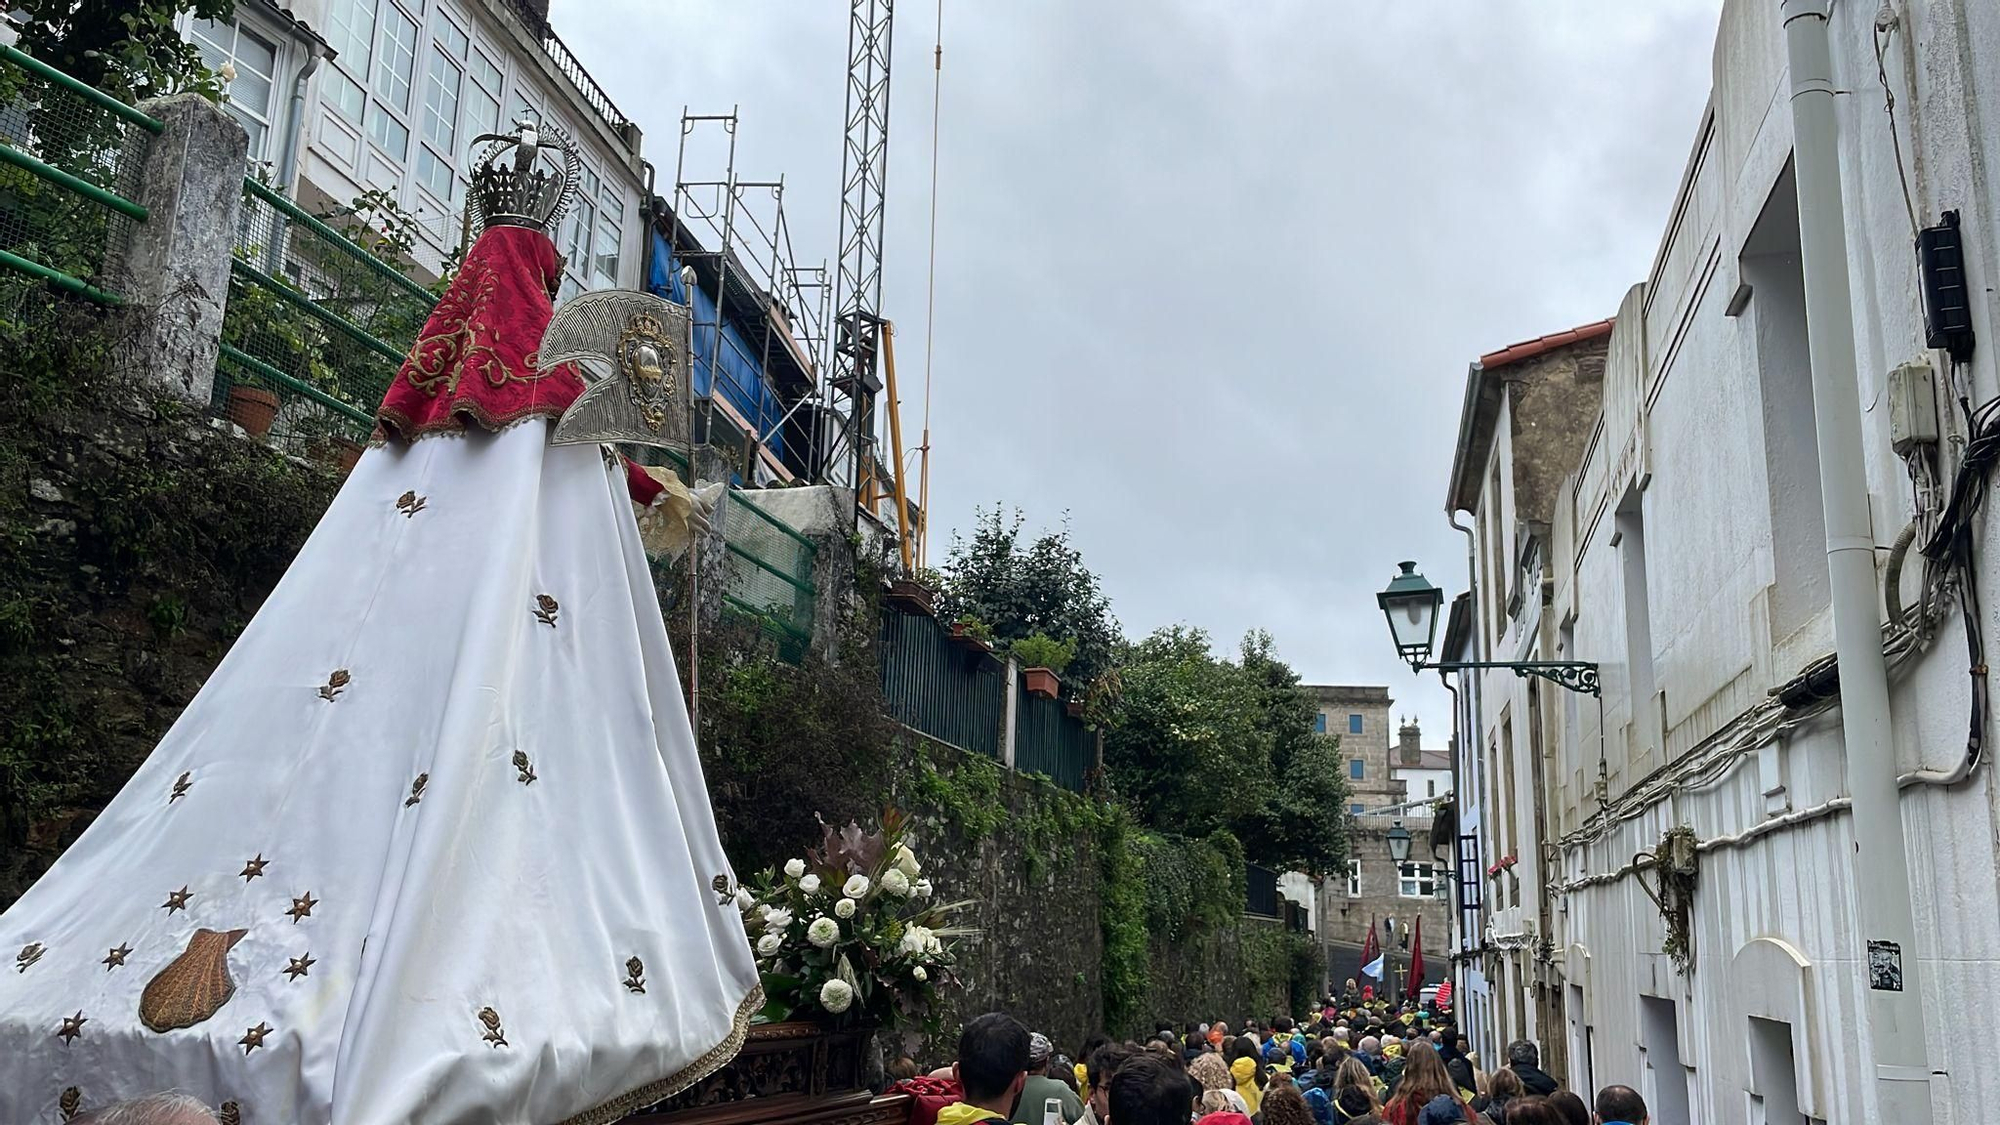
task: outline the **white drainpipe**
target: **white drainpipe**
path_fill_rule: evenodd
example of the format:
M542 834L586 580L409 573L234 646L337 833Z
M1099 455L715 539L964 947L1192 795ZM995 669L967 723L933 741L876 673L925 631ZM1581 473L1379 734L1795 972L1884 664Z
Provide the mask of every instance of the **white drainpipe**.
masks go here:
M1876 1068L1875 1103L1862 1117L1883 1122L1929 1120L1931 1111L1928 1055L1907 854L1898 795L1897 771L1876 587L1875 552L1863 453L1829 24L1830 0L1781 0L1787 42L1801 248L1846 767L1855 843L1852 878L1862 939L1868 944L1850 964L1867 990L1867 1036L1858 1047ZM1892 954L1900 965L1898 988L1890 989L1870 971L1870 960Z

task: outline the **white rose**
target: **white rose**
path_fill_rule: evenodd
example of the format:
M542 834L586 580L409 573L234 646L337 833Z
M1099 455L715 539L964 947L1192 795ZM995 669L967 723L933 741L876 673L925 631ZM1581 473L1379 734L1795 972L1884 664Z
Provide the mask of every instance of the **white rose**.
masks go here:
M912 889L909 879L901 869L892 867L883 874L881 884L884 891L896 897L907 897Z
M801 891L807 894L817 893L821 886L821 878L816 875L807 875L799 880L798 885Z
M901 952L914 955L925 953L936 940L931 930L926 927L913 925L905 929L899 947Z
M935 956L943 952L942 941L932 931L926 930L925 953Z
M914 878L921 873L921 867L913 851L906 845L898 844L894 854L893 865L907 877Z
M759 956L767 958L774 956L778 951L782 944L781 936L775 933L768 933L759 939L756 949Z
M871 884L867 876L858 874L850 877L845 883L842 890L846 897L858 899L867 893Z
M842 898L834 905L834 911L837 916L843 919L852 918L856 912L857 906L856 901L850 898Z
M790 926L793 920L793 914L791 910L783 908L772 909L765 919L766 926L772 931L782 931Z
M825 1010L833 1014L843 1013L851 1006L854 996L852 987L843 980L835 978L827 981L822 987L819 994L820 1003Z
M916 881L913 888L916 896L922 898L928 898L933 892L933 886L930 880L923 878Z
M927 981L928 977L927 969L920 965L913 968L913 979L920 983Z
M807 938L814 945L820 948L829 948L838 941L840 934L839 924L832 919L822 916L813 920L807 930Z
M793 858L785 864L784 870L787 877L796 880L804 875L806 868L803 859Z
M749 911L755 904L755 896L748 890L744 888L738 888L734 896L734 901L739 911Z

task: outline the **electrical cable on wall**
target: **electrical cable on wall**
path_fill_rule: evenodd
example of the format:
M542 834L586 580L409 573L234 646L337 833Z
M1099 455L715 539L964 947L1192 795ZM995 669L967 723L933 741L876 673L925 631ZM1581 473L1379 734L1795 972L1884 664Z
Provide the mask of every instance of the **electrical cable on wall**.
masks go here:
M1892 151L1912 236L1915 240L1921 225L1905 169L1896 117L1896 99L1886 72L1886 49L1889 36L1901 28L1901 20L1889 3L1885 2L1875 16L1872 37L1878 73L1878 81L1884 94Z

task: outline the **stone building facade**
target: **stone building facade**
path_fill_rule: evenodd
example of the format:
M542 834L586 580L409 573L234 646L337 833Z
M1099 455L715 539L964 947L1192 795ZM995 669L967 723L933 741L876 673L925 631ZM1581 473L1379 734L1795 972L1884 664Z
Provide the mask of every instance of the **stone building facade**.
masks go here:
M1427 807L1397 809L1411 800L1409 779L1397 775L1406 756L1418 767L1420 733L1414 723L1393 724L1391 695L1386 687L1307 685L1318 705L1317 729L1341 739L1350 818L1350 860L1346 878L1329 878L1320 889L1314 922L1326 959L1331 985L1338 987L1347 977L1359 977L1360 954L1371 924L1397 968L1395 979L1400 985L1420 918L1426 947L1426 979L1443 979L1449 910L1446 901L1437 897L1438 881L1446 876L1447 866L1428 855L1431 818ZM1399 821L1414 839L1409 863L1399 865L1391 859L1386 834Z

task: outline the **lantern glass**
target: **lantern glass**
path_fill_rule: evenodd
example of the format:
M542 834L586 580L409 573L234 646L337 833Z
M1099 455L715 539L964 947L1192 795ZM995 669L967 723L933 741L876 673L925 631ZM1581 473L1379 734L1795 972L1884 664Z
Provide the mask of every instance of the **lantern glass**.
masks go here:
M1399 864L1407 861L1411 853L1412 839L1410 832L1404 827L1401 821L1396 821L1386 835L1386 841L1392 860Z
M1378 603L1388 622L1399 656L1417 666L1429 661L1434 646L1436 625L1443 598L1442 591L1428 582L1416 569L1413 560L1399 563L1400 572L1378 596Z

